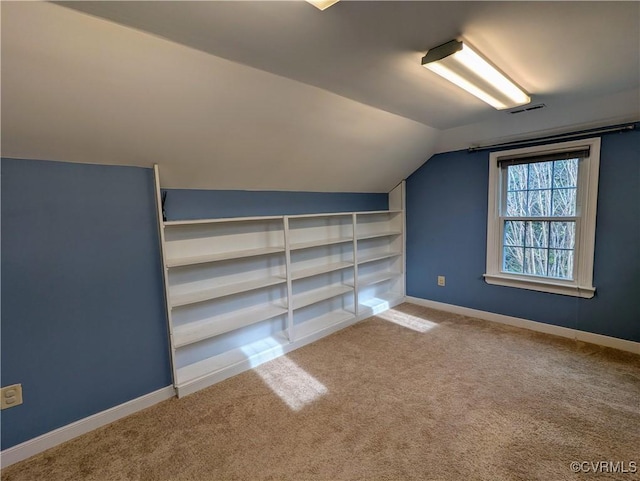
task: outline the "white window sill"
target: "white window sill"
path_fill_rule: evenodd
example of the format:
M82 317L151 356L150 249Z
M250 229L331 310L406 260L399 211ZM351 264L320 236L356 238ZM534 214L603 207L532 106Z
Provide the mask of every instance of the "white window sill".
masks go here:
M595 293L595 288L587 286L579 286L574 283L550 280L539 278L514 276L506 274L484 274L484 279L488 284L520 288L537 291L578 297L587 298L592 298Z

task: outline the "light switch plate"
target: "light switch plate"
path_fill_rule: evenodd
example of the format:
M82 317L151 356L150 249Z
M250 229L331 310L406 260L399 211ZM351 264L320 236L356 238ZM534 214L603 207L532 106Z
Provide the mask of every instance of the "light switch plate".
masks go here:
M13 407L19 405L23 403L22 394L22 388L21 384L15 384L1 388L0 405L0 409L4 410L5 409Z

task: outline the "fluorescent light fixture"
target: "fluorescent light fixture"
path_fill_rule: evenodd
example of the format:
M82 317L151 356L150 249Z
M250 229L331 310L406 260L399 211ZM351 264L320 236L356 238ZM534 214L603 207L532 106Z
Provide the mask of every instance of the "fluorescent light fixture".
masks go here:
M484 59L467 44L459 40L454 40L429 50L422 60L422 65L499 110L508 109L530 103L530 97L519 87Z
M309 3L321 10L324 10L331 6L339 1L340 0L305 0Z

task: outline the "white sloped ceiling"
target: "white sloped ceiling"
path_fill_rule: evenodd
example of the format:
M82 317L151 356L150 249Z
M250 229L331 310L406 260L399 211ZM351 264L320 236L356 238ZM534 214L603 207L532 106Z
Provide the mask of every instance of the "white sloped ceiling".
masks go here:
M302 83L236 63L144 33L51 4L2 4L2 156L92 163L148 166L159 163L163 187L174 188L369 192L387 192L433 154L436 130L417 122Z
M2 2L2 156L141 166L160 165L163 188L387 192L435 153L536 134L635 120L640 117L640 3L632 2L340 2L322 13L305 2L126 2ZM545 102L545 109L514 115L496 111L418 65L426 50L462 33L530 92L535 102Z

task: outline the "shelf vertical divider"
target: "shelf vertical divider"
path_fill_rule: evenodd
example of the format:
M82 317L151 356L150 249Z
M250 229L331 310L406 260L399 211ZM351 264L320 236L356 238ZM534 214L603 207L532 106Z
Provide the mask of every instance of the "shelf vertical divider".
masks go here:
M358 256L357 223L357 213L353 212L352 215L353 243L353 257L354 279L353 288L354 286L354 314L356 317L359 316L358 280Z
M295 340L295 336L293 318L293 297L292 280L291 257L290 249L289 216L283 216L283 228L284 236L285 256L286 274L287 296L287 307L288 311L287 318L287 334L289 342L293 342Z
M169 301L169 288L168 271L165 247L165 227L162 208L161 189L160 185L159 168L158 164L154 164L153 170L154 174L154 182L156 210L160 244L161 268L164 286L163 295L165 304L168 336L170 357L171 362L172 378L175 391L178 382L176 368L173 328L171 308Z
M389 209L400 210L401 222L401 240L402 244L401 249L402 254L401 263L401 290L400 295L405 298L406 294L406 181L402 180L396 187L389 192Z

